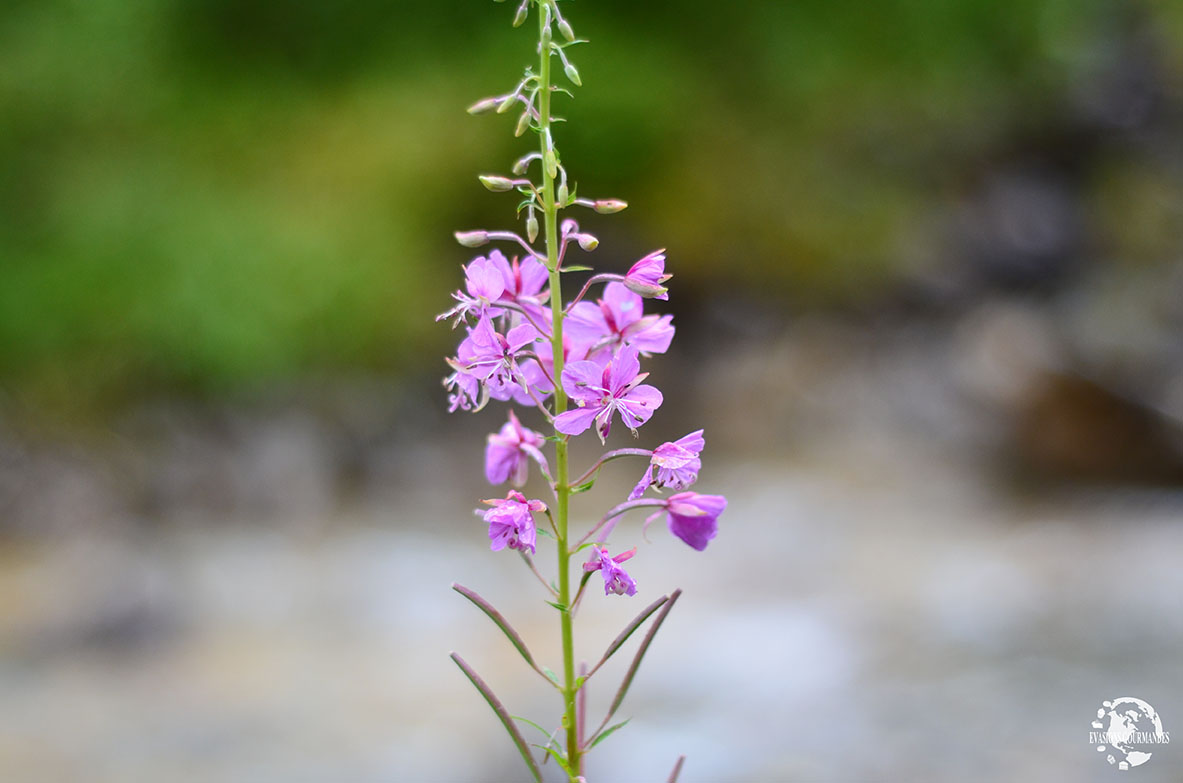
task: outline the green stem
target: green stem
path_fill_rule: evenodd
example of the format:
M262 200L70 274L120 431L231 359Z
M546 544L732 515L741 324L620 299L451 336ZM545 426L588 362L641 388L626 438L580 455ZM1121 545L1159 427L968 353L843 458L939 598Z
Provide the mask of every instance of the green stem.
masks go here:
M552 341L555 417L567 410L567 397L560 383L563 366L563 310L559 264L559 240L554 178L546 165L551 125L551 68L550 31L547 22L548 15L540 5L538 14L540 49L539 78L539 120L543 176L541 193L544 218L544 231L552 313ZM581 773L582 767L577 729L575 669L572 616L570 606L570 556L568 552L568 510L570 494L567 438L557 431L555 476L559 603L563 608L560 613L563 670L564 724L566 731L567 757L572 780Z

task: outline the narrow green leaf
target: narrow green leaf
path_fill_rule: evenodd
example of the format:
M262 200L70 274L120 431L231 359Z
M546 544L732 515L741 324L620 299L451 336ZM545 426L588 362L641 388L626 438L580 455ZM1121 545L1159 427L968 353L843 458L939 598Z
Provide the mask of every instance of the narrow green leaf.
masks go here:
M548 739L548 743L553 742L558 730L548 732L545 728L530 719L520 716L510 716L515 720L523 722L534 728L544 735Z
M559 679L556 673L552 670L547 667L543 666L542 671L545 676L557 685L559 683Z
M569 490L571 495L582 493L592 489L595 483L594 479L573 487Z
M517 747L533 778L538 783L542 783L542 777L541 772L527 745L507 711L485 682L457 653L453 652L450 656L481 694L497 716Z
M662 596L647 607L635 618L625 628L610 644L601 658L592 670L592 674L606 662L654 612L669 600L669 596Z
M556 762L569 777L572 775L569 765L564 755L552 747L534 744L533 746L543 750L556 760Z
M594 268L586 265L571 265L567 266L563 266L560 270L562 272L579 272L594 271Z
M598 734L592 742L588 745L587 750L593 748L613 733L628 724L632 720L629 718L606 729Z
M535 529L538 536L539 535L545 537L554 539L554 535L549 531L544 528L539 527Z
M536 729L545 736L550 737L550 732L546 731L542 726L531 720L522 716L512 715L510 717L515 720L523 722Z
M640 666L641 662L658 630L681 594L682 590L676 589L670 596L668 601L664 604L651 626L638 649L605 717L597 733L603 728L614 715L622 703Z
M530 666L537 671L538 667L521 637L495 608L475 592L457 583L453 583L452 588L469 600L486 614L502 631Z
M548 601L550 600L544 602L561 612L566 612L568 608L564 605L556 602Z

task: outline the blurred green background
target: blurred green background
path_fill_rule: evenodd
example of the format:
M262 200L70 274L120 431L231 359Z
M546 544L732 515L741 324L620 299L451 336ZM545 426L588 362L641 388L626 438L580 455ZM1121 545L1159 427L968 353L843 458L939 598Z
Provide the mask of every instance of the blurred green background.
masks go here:
M477 186L477 171L503 171L528 142L511 138L512 117L469 118L463 107L513 83L529 45L530 30L509 30L510 8L484 2L197 0L8 0L0 9L0 379L15 399L51 407L107 406L156 392L218 394L295 377L346 371L397 373L434 367L451 336L432 323L468 254L450 242L451 229L507 225L512 203ZM948 205L972 192L984 173L1041 149L1063 164L1092 241L1125 264L1161 264L1177 245L1181 180L1142 146L1105 144L1104 135L1126 127L1121 98L1149 89L1152 113L1164 94L1177 101L1183 62L1183 5L1165 0L888 0L877 2L638 3L606 0L572 5L578 33L593 44L573 50L587 86L560 108L571 120L558 137L567 163L587 194L627 198L633 207L621 217L586 221L604 240L595 262L619 268L653 247L666 246L684 290L755 290L804 308L858 305L882 299L908 278L940 272L949 255L939 240Z

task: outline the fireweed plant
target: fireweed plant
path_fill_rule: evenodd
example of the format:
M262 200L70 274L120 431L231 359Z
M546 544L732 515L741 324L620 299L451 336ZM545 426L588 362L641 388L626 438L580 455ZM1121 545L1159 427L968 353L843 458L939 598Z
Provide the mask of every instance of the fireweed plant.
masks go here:
M464 266L464 289L452 293L456 306L440 315L465 331L444 381L451 410L480 410L492 399L538 410L548 433L528 428L511 407L505 425L486 439L485 472L490 484L523 487L533 465L550 487L548 499L530 498L514 488L477 510L487 525L491 551L513 550L541 584L558 618L563 660L560 674L539 664L506 618L478 593L456 583L452 587L479 608L500 628L523 658L562 698L562 716L555 731L511 714L467 662L454 652L451 657L488 702L512 739L535 780L542 780L538 759L553 758L571 781L582 780L585 754L627 722L612 722L656 633L681 593L678 589L646 606L608 646L595 665L576 668L573 625L586 588L601 578L605 596L633 597L638 587L628 571L637 550L619 551L609 542L614 527L628 511L649 510L643 529L660 518L674 536L701 552L714 537L727 499L688 490L696 482L705 443L702 429L653 449L629 448L609 450L585 470L574 475L568 458L569 439L593 431L602 445L617 420L635 436L664 401L641 368L642 359L668 351L675 329L670 315L645 314L645 300L667 300L665 257L660 249L638 260L626 274L593 273L569 302L563 300L563 275L594 270L565 263L568 250L594 251L599 240L561 213L578 206L605 215L625 209L624 200L578 198L555 142L552 97L570 90L551 81L557 64L574 87L582 82L568 52L580 43L555 0L522 0L513 19L514 27L524 24L533 8L538 26L537 59L508 93L477 101L470 114L518 112L515 136L533 134L538 146L513 164L512 176L484 175L478 179L489 191L516 193L525 232L475 230L456 232L458 243L469 248L505 242L513 257L494 249ZM573 531L568 524L571 496L591 489L603 464L634 457L645 463L637 486L587 531ZM587 683L649 618L653 618L602 721L588 724L585 701ZM556 576L549 582L534 562L538 547L554 544ZM538 743L526 743L518 722L543 733ZM670 779L676 780L683 759L678 759ZM666 497L649 496L663 489L674 490ZM598 285L601 298L589 300Z

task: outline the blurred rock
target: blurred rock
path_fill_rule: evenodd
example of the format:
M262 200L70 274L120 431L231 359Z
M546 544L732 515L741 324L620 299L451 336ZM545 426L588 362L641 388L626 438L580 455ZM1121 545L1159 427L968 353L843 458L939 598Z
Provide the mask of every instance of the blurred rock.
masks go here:
M1183 425L1154 409L1122 396L1092 380L1080 376L1048 374L1033 384L1027 400L1015 412L1015 443L1019 470L1047 478L1120 482L1183 483Z

